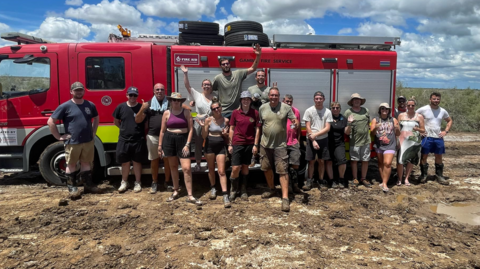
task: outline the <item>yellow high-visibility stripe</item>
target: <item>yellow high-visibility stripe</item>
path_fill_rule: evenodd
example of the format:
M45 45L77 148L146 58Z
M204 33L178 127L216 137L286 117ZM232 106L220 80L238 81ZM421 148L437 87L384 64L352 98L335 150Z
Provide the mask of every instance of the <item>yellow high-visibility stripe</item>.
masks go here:
M117 143L118 141L119 133L119 129L117 126L113 125L99 125L96 135L99 137L103 144L104 143Z

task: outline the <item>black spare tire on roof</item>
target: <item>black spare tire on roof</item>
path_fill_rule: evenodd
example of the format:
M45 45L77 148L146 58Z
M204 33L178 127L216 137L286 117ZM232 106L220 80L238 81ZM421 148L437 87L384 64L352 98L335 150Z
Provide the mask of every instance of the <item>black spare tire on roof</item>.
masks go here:
M179 36L179 44L186 44L197 43L203 45L223 45L224 37L221 35L214 35L198 34L194 34L180 33Z
M233 22L227 23L224 28L224 35L227 36L233 33L248 31L253 32L258 32L263 33L263 27L260 23L252 21L235 21Z
M269 45L269 40L267 35L263 33L257 32L247 31L243 31L245 32L239 32L230 34L227 36L225 36L225 45L228 46L250 46L257 43L261 46L264 47L268 47Z
M179 32L184 33L198 34L202 34L217 35L219 32L219 24L217 23L208 22L188 21L179 21L178 25L179 29Z

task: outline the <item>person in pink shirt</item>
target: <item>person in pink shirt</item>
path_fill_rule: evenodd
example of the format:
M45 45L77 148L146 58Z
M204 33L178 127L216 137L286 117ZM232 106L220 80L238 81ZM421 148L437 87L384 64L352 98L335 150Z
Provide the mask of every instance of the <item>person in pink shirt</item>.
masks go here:
M287 121L287 150L289 158L289 166L290 181L292 185L291 188L294 193L302 193L298 185L298 169L300 165L300 156L301 158L300 143L301 126L299 123L297 127L293 124L289 118ZM293 106L293 96L289 94L285 94L282 102L292 107L292 109L298 122L300 123L300 113L298 109Z

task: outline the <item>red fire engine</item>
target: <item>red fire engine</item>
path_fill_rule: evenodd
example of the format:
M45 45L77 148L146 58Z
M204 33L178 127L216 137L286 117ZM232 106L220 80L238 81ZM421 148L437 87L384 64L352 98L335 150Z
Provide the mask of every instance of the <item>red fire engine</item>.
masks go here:
M138 87L140 93L139 100L153 98L153 84L160 83L166 85L168 91L178 91L186 93L179 66L183 64L189 67L189 77L191 85L199 87L204 78L213 79L220 71L218 57L229 57L233 70L250 67L255 57L252 48L228 46L176 45L177 39L170 37L144 35L137 38L110 36L108 43L51 43L42 39L16 33L6 33L1 37L19 44L0 48L0 171L14 173L29 171L38 165L43 177L52 184L62 184L59 178L63 175L65 166L63 142L57 141L51 134L47 125L47 120L58 105L70 99L69 86L76 81L82 82L86 88L85 98L95 103L99 112L100 123L95 140L95 171L112 176L120 173L114 157L119 130L113 123L112 113L118 104L125 101L126 89L130 86ZM293 94L295 107L302 113L313 104L313 93L319 90L324 92L327 102L338 101L345 110L350 94L357 92L367 99L365 106L374 114L381 102L387 102L394 106L397 54L393 49L400 44L400 39L391 37L325 36L313 35L274 35L270 47L263 47L259 68L266 69L267 85L277 81L281 94ZM255 84L253 73L242 84L243 91ZM63 125L59 122L59 132L63 131ZM149 173L150 169L144 169L143 173Z

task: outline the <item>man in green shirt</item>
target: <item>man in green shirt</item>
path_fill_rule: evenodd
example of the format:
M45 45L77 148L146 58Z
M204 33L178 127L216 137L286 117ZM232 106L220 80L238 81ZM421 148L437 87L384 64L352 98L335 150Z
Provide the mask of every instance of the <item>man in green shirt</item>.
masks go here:
M230 118L232 111L240 107L240 100L241 86L243 81L248 75L252 73L256 70L261 57L261 48L259 44L256 44L254 51L256 57L251 67L247 69L242 69L231 71L229 59L225 58L219 58L220 67L222 68L222 73L218 75L214 78L213 86L213 90L218 92L219 97L219 101L222 107L222 115L225 117Z
M269 101L268 98L268 92L270 88L266 85L265 84L265 71L263 70L257 70L256 72L255 79L257 83L257 84L250 87L248 89L252 96L252 103L251 107L255 109L256 110L258 110L260 106Z
M368 168L368 163L370 159L370 145L371 141L370 137L369 128L370 118L368 109L360 106L366 102L366 99L361 97L359 93L353 93L347 104L352 107L345 111L344 117L347 117L347 127L345 131L345 134L350 136L350 150L349 150L351 162L353 184L357 186L361 184L368 188L371 188L371 184L366 179ZM362 162L361 177L359 182L357 178L357 166L358 160Z
M270 190L262 194L262 198L269 198L274 196L276 192L274 184L274 180L273 167L275 167L276 173L279 174L282 191L282 211L288 212L290 208L288 197L288 169L287 138L287 119L291 119L293 128L297 128L299 124L295 115L290 106L279 101L279 89L274 86L269 91L269 103L263 104L259 110L259 117L262 124L262 132L260 154L261 170L264 171Z

